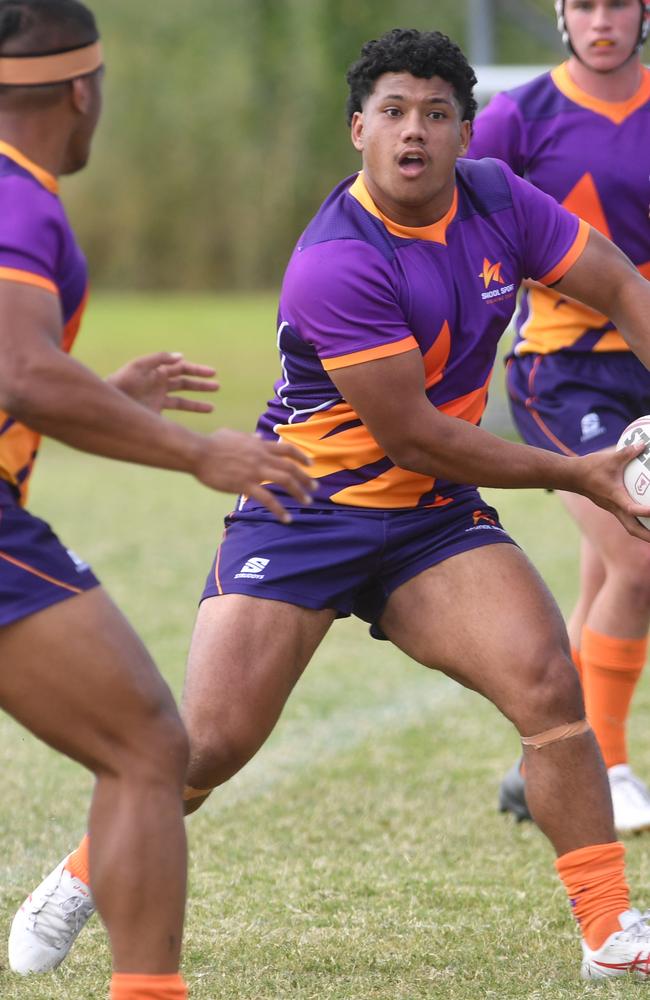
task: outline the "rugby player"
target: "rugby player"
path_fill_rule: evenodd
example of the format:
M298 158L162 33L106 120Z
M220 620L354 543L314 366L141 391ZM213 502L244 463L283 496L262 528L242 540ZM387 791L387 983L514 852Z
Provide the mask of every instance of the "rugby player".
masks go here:
M351 135L364 169L338 184L302 234L288 265L280 298L278 340L282 374L257 430L267 438L294 443L310 455L317 488L311 508L283 496L295 515L289 527L274 522L255 499L244 495L231 516L208 577L194 632L183 699L183 713L191 741L185 797L189 814L254 755L273 728L294 685L335 619L355 613L415 660L483 693L512 721L522 738L530 810L556 851L557 867L581 927L584 977L647 973L650 963L650 926L631 906L624 871L624 846L616 840L606 768L588 723L562 617L534 569L479 494L475 484L506 488L543 487L580 493L616 515L631 534L647 544L650 534L634 517L648 509L631 501L622 485L622 468L641 448L575 457L508 442L479 429L497 344L513 314L518 285L530 276L610 315L643 362L650 363L650 286L615 245L496 160L465 160L475 111L473 71L456 45L439 33L396 29L367 44L348 74ZM90 891L74 874L85 857L87 840L40 885L13 924L10 947L12 965L29 948L35 971L59 964L79 929L75 922L49 946L46 928L61 925L76 896Z
M188 754L186 734L171 695L142 644L110 600L87 564L66 550L47 524L27 512L24 505L41 432L95 454L191 473L214 490L259 492L261 480L285 481L298 503L309 502L309 476L293 459L302 459L296 449L223 430L210 437L193 433L158 416L160 408L212 409L169 393L189 389L211 391L213 370L166 352L135 360L105 383L67 354L78 330L86 299L87 269L58 197L58 176L76 172L86 164L101 105L102 51L93 14L77 0L0 0L0 436L0 660L0 705L33 733L93 771L97 779L90 814L93 893L110 935L113 957L112 1000L182 1000L188 993L178 972L185 898L186 850L181 796ZM280 500L263 489L259 495L279 516L287 517Z
M650 4L633 0L557 0L558 24L570 52L568 61L520 88L498 95L478 117L469 155L496 157L606 235L622 249L646 278L650 278L650 132L650 72L642 65L640 51L650 27ZM567 455L586 454L614 445L629 421L650 411L650 375L611 320L556 290L536 283L524 289L516 322L516 337L506 372L512 415L525 442ZM608 771L617 832L637 832L650 828L650 792L629 766L626 734L630 704L646 660L650 619L650 548L625 532L618 520L585 497L562 491L558 493L581 532L580 594L568 625L574 663L581 674L587 715L597 737ZM501 809L529 819L523 779L516 764L503 781L499 798Z

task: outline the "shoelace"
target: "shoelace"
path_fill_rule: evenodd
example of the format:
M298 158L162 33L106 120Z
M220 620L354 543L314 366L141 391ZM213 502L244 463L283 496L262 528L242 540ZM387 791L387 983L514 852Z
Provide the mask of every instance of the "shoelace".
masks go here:
M636 919L631 923L621 932L621 936L631 941L644 941L650 948L650 909L643 912L635 911L638 915Z
M47 895L47 897L39 908L30 913L28 921L31 928L47 945L58 948L68 940L71 932L75 937L83 925L87 917L94 909L91 899L79 896L69 897L59 901L54 899L56 889Z

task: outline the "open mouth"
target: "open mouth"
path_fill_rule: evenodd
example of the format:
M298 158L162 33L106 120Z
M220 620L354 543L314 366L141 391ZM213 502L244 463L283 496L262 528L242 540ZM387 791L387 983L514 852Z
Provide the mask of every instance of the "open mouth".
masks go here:
M408 176L416 176L424 170L426 164L426 160L424 154L415 151L403 153L399 158L398 163L401 172Z

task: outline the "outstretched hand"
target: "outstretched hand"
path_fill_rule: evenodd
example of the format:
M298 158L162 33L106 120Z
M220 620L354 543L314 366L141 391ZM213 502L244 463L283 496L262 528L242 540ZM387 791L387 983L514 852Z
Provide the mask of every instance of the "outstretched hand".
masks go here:
M638 517L650 517L650 506L641 505L631 498L624 485L623 474L626 465L645 450L646 445L640 442L618 450L607 449L578 459L584 472L582 493L599 506L613 513L630 534L650 543L650 530L638 522Z
M183 358L182 354L173 352L159 352L133 359L105 380L138 403L158 413L164 410L178 410L201 413L211 413L214 408L212 403L194 400L174 393L194 392L209 393L218 391L219 385L213 378L215 371L212 367L188 362Z
M299 450L292 445L283 442L265 440L255 435L223 429L206 438L195 472L198 479L205 485L221 491L247 495L264 505L282 522L289 524L291 517L275 494L261 484L274 483L304 506L310 504L315 484L304 467L310 465L310 460Z

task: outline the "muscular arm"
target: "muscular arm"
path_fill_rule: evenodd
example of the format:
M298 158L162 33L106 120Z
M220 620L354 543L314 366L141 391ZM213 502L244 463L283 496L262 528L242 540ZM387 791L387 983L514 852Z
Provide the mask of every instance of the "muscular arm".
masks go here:
M580 301L608 317L615 325L636 355L650 370L650 282L643 277L624 253L597 231L592 228L585 250L561 280L553 286L556 291Z
M305 460L297 449L281 444L265 442L249 435L223 430L209 436L201 435L161 418L91 372L60 349L62 326L58 297L34 286L4 281L0 283L0 408L33 429L79 449L115 459L191 473L207 486L228 492L246 492L267 504L278 515L283 509L259 484L262 480L277 482L300 500L306 499L311 480L294 462Z
M580 493L617 515L632 534L650 541L650 532L641 527L633 515L645 512L629 498L622 482L622 468L639 449L574 458L506 441L463 420L443 414L430 403L425 393L423 364L420 351L414 350L400 355L335 370L329 373L341 393L394 463L402 468L428 476L446 478L453 482L501 488L543 487Z

